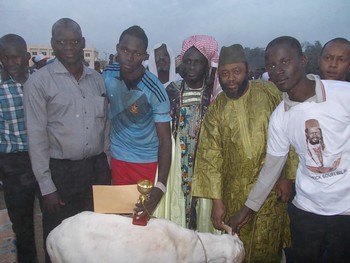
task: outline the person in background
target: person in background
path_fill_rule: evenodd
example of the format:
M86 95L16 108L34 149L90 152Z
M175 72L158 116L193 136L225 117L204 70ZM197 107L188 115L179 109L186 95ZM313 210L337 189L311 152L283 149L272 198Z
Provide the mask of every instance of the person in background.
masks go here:
M175 83L181 79L180 75L176 73L176 67L174 54L172 50L167 43L157 43L153 48L150 54L148 62L148 67L150 72L157 76L164 86L166 88L171 82L175 82Z
M34 57L33 61L35 65L35 67L34 72L45 66L47 63L48 57L44 55L41 53L39 54L38 55Z
M210 198L213 203L211 214L211 219L215 228L222 230L224 222L228 222L231 216L239 210L243 201L247 198L248 193L256 181L265 159L266 153L267 128L270 115L281 100L281 94L275 86L270 82L258 80L248 80L249 66L242 46L237 43L228 47L221 47L218 71L220 84L223 90L209 107L204 119L199 141L193 181L193 196ZM245 245L246 257L245 262L280 262L283 243L283 233L286 216L286 205L279 202L276 193L272 192L265 203L263 208L240 233L240 237Z
M185 227L185 205L184 196L182 192L181 184L182 180L180 162L176 157L180 151L180 145L172 135L172 159L168 179L167 188L173 190L167 192L161 200L153 214L158 218L165 218ZM170 116L175 116L179 102L179 89L176 83L183 78L176 72L175 58L171 48L165 43L158 43L153 48L149 56L148 64L148 68L150 72L157 76L164 86L169 97L170 103ZM173 126L171 130L174 135L176 133Z
M95 61L94 64L94 68L98 73L102 74L101 67L101 65L99 61Z
M150 194L150 198L145 203L144 208L140 205L135 208L135 212L142 213L146 210L151 214L155 209L166 190L168 176L171 160L171 151L170 110L169 99L163 86L156 76L144 68L142 62L148 58L147 52L148 42L147 36L142 28L135 25L123 31L117 44L118 62L107 66L104 70L103 75L110 105L110 115L111 130L110 134L111 154L112 184L118 185L135 184L140 180L147 179L155 183Z
M110 171L104 148L106 136L107 112L108 107L105 88L102 77L94 70L84 66L82 58L85 41L78 23L68 18L61 18L52 27L51 45L56 56L56 60L30 76L24 87L24 103L30 156L33 170L40 187L41 195L40 201L43 215L43 228L44 244L49 232L67 218L83 211L93 211L92 184L111 184ZM46 262L50 262L46 249Z
M324 79L345 81L350 68L350 43L347 39L343 38L336 38L327 42L323 47L320 54L318 62L320 69L321 78Z
M299 41L292 37L282 36L271 41L266 48L265 55L265 64L271 79L283 94L283 101L272 114L270 120L267 147L267 157L256 184L250 193L244 205L239 212L232 217L230 224L234 232L239 233L254 211L259 211L265 199L278 179L281 170L286 160L291 144L300 158L295 181L296 194L292 202L291 225L292 249L296 262L321 262L327 252L328 262L350 262L350 251L348 247L350 240L350 181L349 173L350 138L350 127L349 123L350 115L348 104L350 99L350 83L342 81L322 80L313 74L305 75L307 60L303 53ZM330 171L309 169L311 161L308 157L307 136L304 129L310 126L311 119L314 127L317 120L317 125L322 131L322 140L324 151L321 167L335 167Z
M18 263L26 262L31 263L37 262L37 257L34 233L34 203L38 186L37 182L33 173L28 152L28 146L24 115L23 100L23 84L27 81L28 75L28 65L29 57L25 40L20 36L13 34L4 35L0 40L0 59L3 65L3 69L10 78L0 83L0 170L2 174L4 197L9 216L12 223L12 228L16 236L17 253Z
M116 60L115 55L114 54L110 54L109 56L109 60L108 64L110 65L114 63Z
M155 45L149 57L149 71L158 77L158 78L164 86L168 95L170 100L170 104L171 108L170 115L174 116L178 104L179 94L179 89L176 84L180 80L182 79L180 75L176 73L175 64L175 58L172 50L166 43L160 43ZM174 132L174 127L172 127L172 132Z

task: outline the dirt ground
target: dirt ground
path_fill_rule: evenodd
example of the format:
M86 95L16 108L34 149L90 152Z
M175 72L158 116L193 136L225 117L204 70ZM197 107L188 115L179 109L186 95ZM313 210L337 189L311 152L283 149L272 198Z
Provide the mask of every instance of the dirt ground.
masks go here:
M34 210L35 230L38 258L38 263L44 263L45 261L43 246L42 233L42 215L39 206L38 200L36 199ZM5 209L6 209L6 206L4 200L3 191L0 191L0 210ZM0 262L2 262L1 260L0 258Z

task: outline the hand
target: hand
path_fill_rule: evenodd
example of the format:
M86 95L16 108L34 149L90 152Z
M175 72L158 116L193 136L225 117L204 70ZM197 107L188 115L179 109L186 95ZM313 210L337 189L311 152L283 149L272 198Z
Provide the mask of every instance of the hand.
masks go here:
M238 233L236 234L239 235L240 229L243 225L247 223L250 217L250 216L253 212L254 211L245 206L243 206L240 212L237 213L230 218L230 225L232 229L232 234Z
M65 203L61 200L57 191L54 192L43 196L43 209L51 213L59 212L60 211L60 207L65 205Z
M143 206L140 202L136 204L136 206L134 209L135 212L140 214L140 212L146 212L145 209L145 207L148 212L150 216L156 208L163 195L163 192L157 187L153 187L150 193L149 199L144 202L144 204Z
M226 210L222 200L220 199L213 199L212 204L211 220L215 228L220 230L222 229L222 225L224 221L224 218L226 214Z
M280 178L276 184L276 192L278 200L282 202L286 202L290 201L293 197L293 181L288 179Z

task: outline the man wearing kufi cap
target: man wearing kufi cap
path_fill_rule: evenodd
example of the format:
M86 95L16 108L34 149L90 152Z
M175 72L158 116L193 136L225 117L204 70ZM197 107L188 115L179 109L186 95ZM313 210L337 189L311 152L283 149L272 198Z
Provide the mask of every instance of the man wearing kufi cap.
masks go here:
M219 81L223 91L218 96L210 106L204 119L200 135L193 181L193 196L209 198L213 200L211 215L212 222L215 228L222 229L223 222L229 224L231 217L239 210L246 199L250 190L256 181L265 159L269 116L281 100L281 94L271 82L259 80L248 80L249 68L243 48L239 43L230 46L221 48L218 67ZM261 211L250 219L240 233L240 237L244 243L246 252L246 262L280 262L283 240L284 221L286 213L286 205L278 202L276 193L272 191Z

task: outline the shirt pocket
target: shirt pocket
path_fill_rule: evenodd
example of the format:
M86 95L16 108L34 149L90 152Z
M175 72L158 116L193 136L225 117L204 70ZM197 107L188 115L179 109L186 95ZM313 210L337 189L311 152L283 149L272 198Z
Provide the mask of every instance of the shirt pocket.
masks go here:
M90 108L91 112L94 112L95 117L98 118L105 118L106 114L106 97L100 96L94 96L90 99L88 107Z

